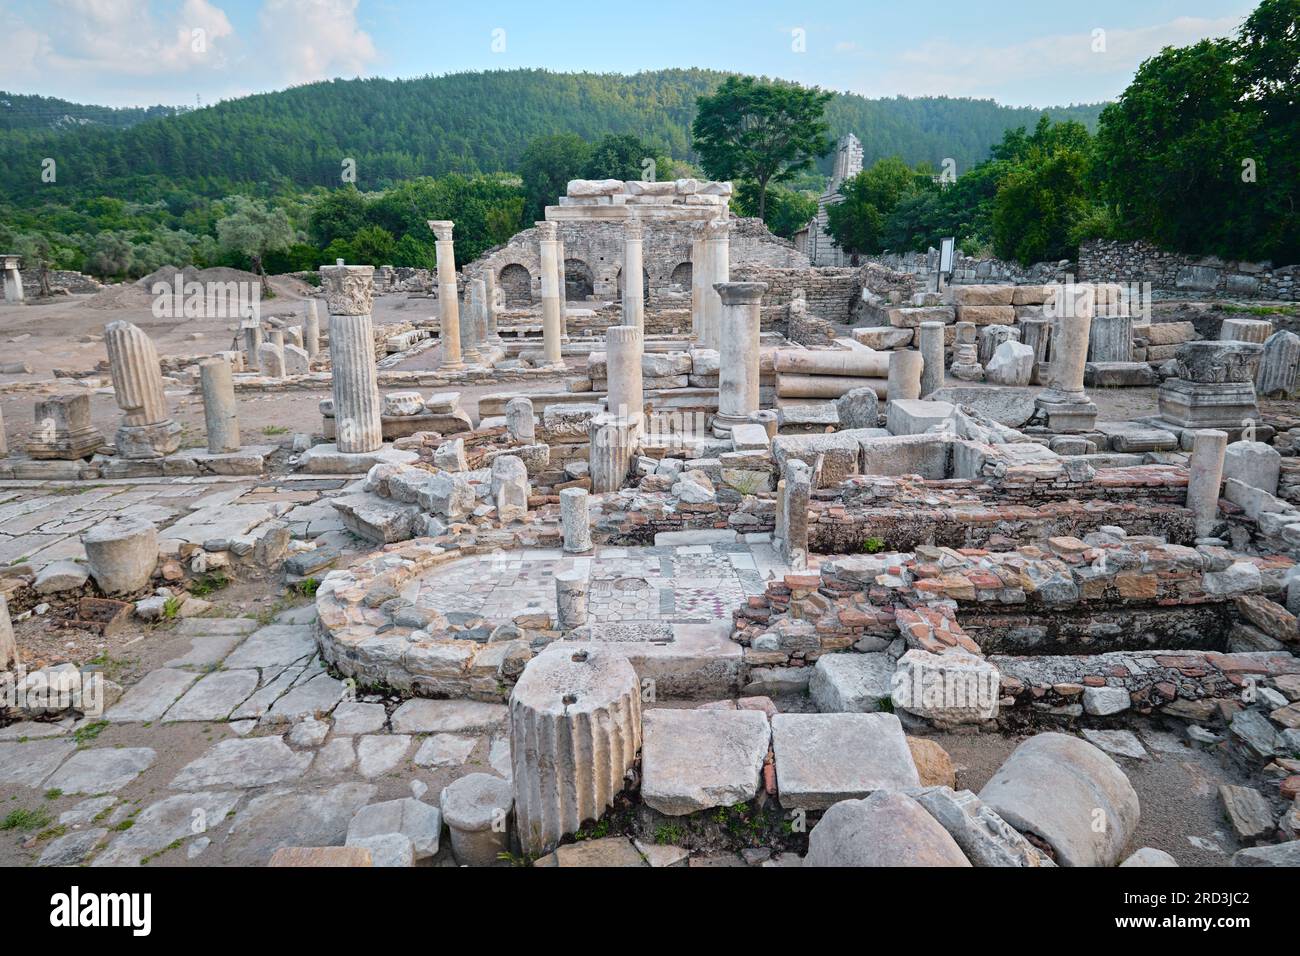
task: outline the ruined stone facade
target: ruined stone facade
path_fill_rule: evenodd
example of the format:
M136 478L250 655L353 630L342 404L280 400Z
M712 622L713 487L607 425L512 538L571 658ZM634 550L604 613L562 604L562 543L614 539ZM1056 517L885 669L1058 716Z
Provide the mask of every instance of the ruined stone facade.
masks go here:
M834 169L830 180L818 203L818 211L814 219L795 235L795 247L807 256L813 265L839 267L853 265L852 257L836 245L828 230L828 207L842 200L840 190L843 183L859 174L863 167L863 148L859 139L853 134L847 134L838 141Z

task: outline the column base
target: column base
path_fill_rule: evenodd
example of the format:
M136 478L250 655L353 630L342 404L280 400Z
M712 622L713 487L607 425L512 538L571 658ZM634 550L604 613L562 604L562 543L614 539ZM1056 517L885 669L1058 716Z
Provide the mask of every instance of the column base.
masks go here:
M1045 400L1040 397L1035 401L1035 418L1043 420L1050 431L1062 433L1080 433L1094 430L1098 414L1098 407L1092 401L1074 402L1056 402Z
M30 438L26 444L26 451L30 458L41 460L74 460L88 458L105 444L104 436L94 427L67 432L56 436L48 442Z
M118 457L135 460L165 457L177 451L180 445L181 427L176 422L169 420L161 423L139 426L121 425L116 434L115 441Z
M749 416L736 416L716 414L711 423L711 429L715 437L721 439L731 438L733 428L738 425L751 423Z

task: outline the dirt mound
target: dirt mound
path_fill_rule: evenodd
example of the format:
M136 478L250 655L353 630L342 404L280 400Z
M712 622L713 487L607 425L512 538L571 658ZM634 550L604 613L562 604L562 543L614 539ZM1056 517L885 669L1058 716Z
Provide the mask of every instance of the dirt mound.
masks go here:
M150 308L154 298L147 288L141 287L134 283L121 283L107 287L84 300L83 305L86 308L101 310Z

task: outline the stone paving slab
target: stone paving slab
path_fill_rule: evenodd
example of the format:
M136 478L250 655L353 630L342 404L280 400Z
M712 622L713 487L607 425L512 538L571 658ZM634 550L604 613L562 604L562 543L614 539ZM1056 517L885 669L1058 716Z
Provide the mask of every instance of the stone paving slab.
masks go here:
M223 721L258 688L260 674L255 670L243 669L216 672L205 675L178 701L164 715L165 721Z
M139 866L148 855L160 852L174 842L194 837L224 824L227 814L234 809L240 798L239 793L205 791L168 797L145 808L133 819L132 826L113 838L110 844L93 862L93 866Z
M46 780L46 786L70 794L97 794L114 792L129 784L154 763L157 755L153 748L109 748L105 747L78 751Z
M348 825L359 810L373 799L377 789L374 785L348 781L321 792L302 792L279 790L252 798L234 817L223 852L223 862L234 865L261 866L266 864L277 847L286 846L315 847L344 845Z
M400 705L393 713L391 723L393 731L399 733L467 733L491 731L504 724L507 714L506 705L463 700L411 699Z
M752 799L758 791L763 764L769 750L770 731L767 715L760 711L659 709L646 711L643 716L642 777L641 795L646 804L665 814L682 815L720 806L728 807Z
M63 740L44 740L26 742L0 743L0 784L11 784L34 788L39 786L63 761L76 751L72 742Z
M315 654L316 644L312 628L305 625L272 624L253 633L246 641L227 657L224 663L227 668L271 668L284 667Z
M279 736L244 739L229 739L218 742L203 755L185 766L168 785L173 789L200 790L217 787L248 788L275 784L302 777L314 756L310 753L294 753Z
M167 668L161 668L145 675L140 681L130 688L116 704L107 711L105 718L111 721L125 722L129 721L146 722L158 720L189 687L198 679L198 675L192 672Z

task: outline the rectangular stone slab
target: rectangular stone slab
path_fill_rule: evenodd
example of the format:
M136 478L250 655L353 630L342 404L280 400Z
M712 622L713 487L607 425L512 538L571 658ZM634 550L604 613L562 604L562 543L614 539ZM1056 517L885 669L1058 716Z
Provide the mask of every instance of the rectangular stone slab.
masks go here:
M822 810L841 800L862 798L879 789L900 789L919 786L919 777L899 719L890 713L841 713L837 714L779 714L772 717L773 741L778 789L782 807Z

